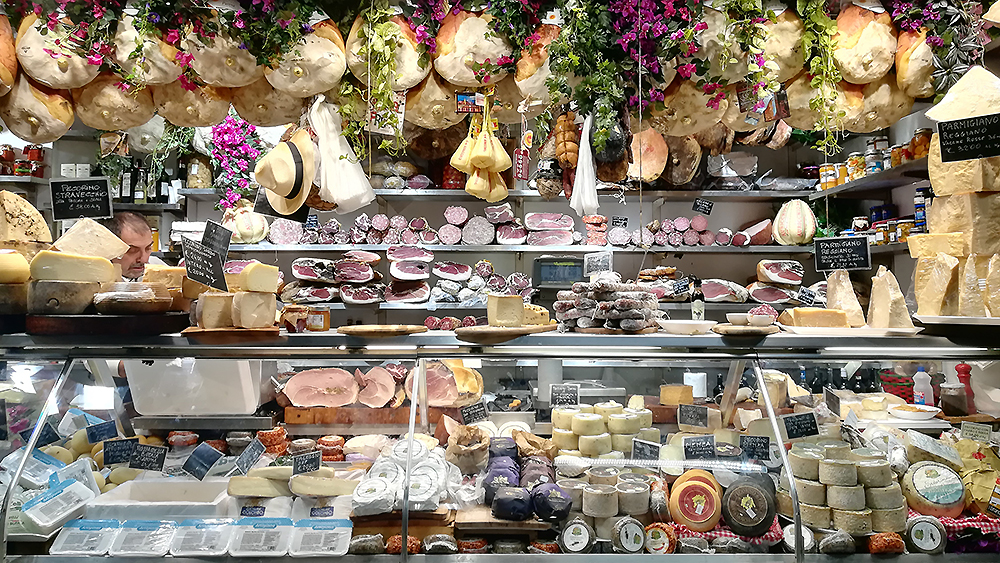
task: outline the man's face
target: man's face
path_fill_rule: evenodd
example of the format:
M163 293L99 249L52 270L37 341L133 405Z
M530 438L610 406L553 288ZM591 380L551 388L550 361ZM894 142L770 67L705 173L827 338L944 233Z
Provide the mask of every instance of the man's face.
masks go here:
M147 230L137 230L125 227L120 238L129 245L129 249L122 258L112 261L121 264L124 278L133 279L141 278L144 273L144 267L149 261L153 243L151 231Z

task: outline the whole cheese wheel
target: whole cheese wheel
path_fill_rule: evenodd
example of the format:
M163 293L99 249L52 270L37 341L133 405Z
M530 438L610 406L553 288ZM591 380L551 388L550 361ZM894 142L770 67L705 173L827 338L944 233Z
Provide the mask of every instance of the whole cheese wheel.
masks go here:
M819 472L819 479L821 483L828 485L852 486L857 484L857 469L855 463L849 460L835 459L825 459L820 461Z
M573 417L581 412L577 407L556 407L552 409L551 416L552 423L554 428L566 430L572 430L572 425Z
M585 515L597 518L606 518L614 516L618 514L618 495L615 487L608 485L589 485L584 488L583 495L583 511Z
M820 118L820 114L810 106L810 102L816 95L818 91L811 86L812 76L808 72L804 71L785 84L788 97L790 115L784 119L787 124L795 128L806 130L814 130L818 128L817 122ZM864 103L859 93L856 99L848 100L845 94L843 82L838 84L834 95L836 110L845 112L844 121L854 120L864 107Z
M774 520L777 510L777 502L774 496L757 482L749 479L739 479L728 487L722 499L722 515L727 525L736 533L743 536L760 536L767 532Z
M876 12L851 3L841 11L837 19L837 32L834 39L836 46L833 52L834 64L840 71L845 81L855 84L867 84L884 76L893 66L897 44L896 39L897 33L892 23L892 16L884 10Z
M661 522L650 523L646 528L645 548L648 553L655 554L669 554L675 551L678 543L676 532L673 527L668 524Z
M641 428L637 438L644 440L659 443L661 438L660 430L657 428Z
M210 45L204 43L193 31L182 40L181 47L192 56L191 66L203 81L210 86L230 88L247 86L262 77L264 73L263 67L257 64L256 58L249 50L241 48L241 44L224 32L218 33L212 40Z
M904 505L891 509L872 509L872 523L874 532L895 532L900 533L906 531L908 508Z
M284 125L297 122L306 109L305 100L274 88L268 80L262 77L250 85L232 90L232 104L237 113L248 122L256 126L269 127Z
M558 542L560 549L565 553L589 553L596 542L597 538L596 533L592 525L588 523L582 518L574 518L567 523L559 535Z
M893 481L893 476L888 460L859 460L857 464L858 482L866 487L884 487L890 485Z
M395 74L390 76L391 88L395 91L404 91L416 86L427 77L432 68L430 64L420 65L419 42L409 24L402 16L397 15L391 18L390 23L395 25L400 39L394 49L395 67ZM359 15L354 21L346 42L347 64L354 76L363 83L367 83L368 73L368 58L361 54L366 41L361 35L362 28L365 24L364 18ZM440 53L442 48L442 34L444 30L443 25L437 36L437 52Z
M795 483L796 489L800 502L809 504L820 505L827 505L827 487L820 482L796 478ZM864 494L862 489L862 496Z
M611 535L612 546L615 551L621 553L638 553L642 551L645 541L645 529L641 522L635 518L625 517L616 522L613 527Z
M601 455L610 453L612 451L611 438L610 434L605 433L594 435L583 435L579 437L579 450L583 455L591 457L596 457Z
M680 523L697 532L706 532L715 528L722 516L721 507L721 500L715 487L698 480L690 480L679 486L675 486L671 493L669 501L670 513L676 522Z
M612 467L596 467L588 470L587 473L588 479L590 484L601 485L617 485L620 472L619 469Z
M819 479L819 462L825 457L821 454L810 451L793 451L788 454L789 463L794 476L815 481Z
M916 31L904 31L899 34L895 59L896 79L898 87L908 96L914 98L925 98L933 96L935 92L932 75L935 70L931 45L926 42L927 34L927 28L923 27Z
M552 442L560 449L574 450L578 449L578 436L571 431L558 428L553 428L552 433Z
M845 510L831 509L832 517L831 519L833 528L845 531L853 535L861 535L871 533L872 529L872 512L869 508L859 511L849 511Z
M557 485L567 492L570 496L572 500L572 510L577 511L582 511L583 493L584 489L589 485L586 481L579 479L562 479L557 481Z
M153 117L155 110L152 95L147 88L130 87L126 92L122 87L122 79L111 73L103 73L85 86L72 91L76 116L86 125L95 129L114 131L127 129L143 125Z
M919 516L907 522L904 537L909 552L937 555L944 553L947 543L947 532L940 520L931 516Z
M866 505L866 492L863 486L859 485L851 486L844 486L830 485L827 490L827 503L831 508L843 510L851 510L855 511L864 509Z
M805 56L801 41L804 30L803 22L793 10L787 9L778 14L774 22L765 22L767 33L763 49L766 58L775 62L778 66L776 78L777 82L784 82L792 78L802 70L805 64Z
M672 485L672 490L676 490L681 485L689 481L699 481L709 485L715 489L720 499L723 492L721 486L712 474L707 471L699 469L689 469L682 474Z
M650 509L650 488L647 483L631 482L619 482L616 487L618 494L619 511L623 513L636 516L648 513Z
M637 434L643 426L638 416L634 414L621 412L608 415L607 423L609 432L613 434Z
M817 445L823 448L825 459L832 459L847 460L851 458L850 452L851 452L850 444L841 440L823 440L817 443Z
M158 113L175 126L186 127L208 127L222 122L227 115L230 107L231 91L227 88L218 88L210 86L202 86L190 91L184 88L178 80L168 85L152 87L153 97Z
M601 415L594 413L578 413L573 416L572 421L572 431L576 434L582 436L588 436L606 433L606 428L604 420Z
M17 58L22 70L39 83L54 89L69 89L83 87L97 76L100 70L100 65L91 65L86 58L58 48L55 44L54 40L69 41L63 32L46 29L46 34L42 35L40 31L47 23L31 13L22 20L18 30L16 44Z
M830 528L832 515L830 506L822 506L800 503L799 508L803 523L816 527L823 528Z
M112 55L114 62L122 67L123 71L130 74L136 74L145 86L161 85L168 84L178 79L182 72L182 68L175 62L175 55L179 52L177 48L152 35L145 35L140 37L134 25L134 16L126 15L119 20L114 40L115 49ZM142 45L142 64L136 69L137 59L132 56L141 41Z
M904 497L899 483L893 483L888 486L882 487L866 488L865 493L867 507L875 509L894 509L904 505Z
M639 434L612 434L612 447L613 451L621 452L630 456L632 451L633 439L637 438Z
M437 35L437 47L434 57L434 69L447 81L458 86L479 87L487 83L495 84L507 73L502 71L481 80L475 76L473 69L474 65L483 63L488 59L495 61L502 57L512 55L511 48L502 37L492 30L493 17L487 13L451 10L443 20Z
M952 469L940 463L929 461L922 461L911 465L901 481L902 491L910 508L922 514L940 517L956 517L962 513L965 505L965 488L958 474Z
M273 68L265 69L265 77L274 88L290 96L306 98L331 90L339 84L347 69L346 48L343 38L336 24L329 20L325 20L312 25L313 31L302 36L296 45Z
M16 51L13 33L8 17L5 15L0 15L0 96L4 95L9 92L14 83L18 67Z
M132 128L127 131L128 142L130 152L141 154L151 154L158 144L163 135L164 131L165 121L163 117L155 114L152 118L142 125Z
M614 401L610 401L608 402L598 403L594 405L594 413L602 416L604 422L607 424L609 420L609 416L612 414L619 414L623 412L624 406Z
M75 117L70 92L66 90L53 90L46 86L33 82L26 73L20 73L11 91L0 99L0 117L14 135L30 143L46 143L54 141L63 136L73 124Z
M877 461L886 459L886 454L876 448L855 448L857 449L852 449L850 454L849 459L856 461L869 460L873 460Z

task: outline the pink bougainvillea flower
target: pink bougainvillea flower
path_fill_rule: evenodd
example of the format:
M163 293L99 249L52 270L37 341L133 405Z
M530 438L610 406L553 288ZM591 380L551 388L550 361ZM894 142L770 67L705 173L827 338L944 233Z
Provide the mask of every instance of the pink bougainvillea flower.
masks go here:
M96 53L90 53L87 57L88 64L95 66L100 66L103 62L103 55Z
M175 61L179 66L184 67L189 67L193 61L193 55L191 54L180 51L175 54Z
M180 38L179 30L175 29L170 29L163 37L164 41L170 44L174 44L178 42Z
M687 63L677 67L677 73L682 77L686 79L690 78L696 70L695 64Z
M708 27L707 23L703 21L697 23L694 27L695 32L696 31L703 31L707 29Z
M194 91L197 89L197 85L186 75L182 74L178 79L184 89L188 91Z

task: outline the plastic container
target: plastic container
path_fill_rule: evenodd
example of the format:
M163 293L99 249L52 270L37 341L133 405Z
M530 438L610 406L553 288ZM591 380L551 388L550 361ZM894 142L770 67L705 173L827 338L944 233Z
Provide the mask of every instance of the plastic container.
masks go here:
M304 519L296 522L293 529L288 554L294 557L325 556L339 556L347 553L352 534L352 521L345 519Z
M174 416L189 415L248 415L254 413L260 402L260 362L223 360L197 360L193 358L178 358L171 360L161 360L147 361L125 360L125 367L135 407L138 412L145 416L160 415Z
M290 545L293 528L293 520L286 518L242 518L236 522L232 541L229 550L229 554L236 557L280 557L286 554Z
M81 458L63 468L57 470L56 474L60 482L69 479L79 482L91 489L95 496L100 496L101 492L93 473L97 466L92 466L92 460L85 458Z
M168 553L175 531L176 524L171 521L149 520L129 520L124 522L109 551L110 556L163 557Z
M74 480L65 480L53 486L46 492L24 503L22 510L24 516L36 526L44 536L55 531L68 521L83 516L85 505L97 496L86 485Z
M49 550L49 555L68 555L101 556L107 554L111 546L120 531L121 525L117 520L91 520L80 519L67 522L59 533Z
M965 385L961 383L943 383L940 387L940 400L942 412L946 416L969 416L968 407L969 403L966 391Z
M129 481L102 495L87 505L87 517L93 519L153 519L178 521L191 518L215 518L228 516L234 500L227 493L228 480L219 480L199 481L175 479L145 479L136 481Z
M917 372L913 377L914 384L913 389L913 404L934 406L935 404L933 387L931 385L931 378L926 372L923 366L919 366Z
M176 557L224 556L228 551L234 529L235 520L227 518L221 519L193 519L185 520L177 526L169 550L170 554Z
M38 450L33 450L19 480L18 484L25 488L39 489L47 486L50 478L59 469L66 467L65 463L53 457ZM0 467L12 475L15 471L25 451L25 447L21 447L7 455L0 463Z

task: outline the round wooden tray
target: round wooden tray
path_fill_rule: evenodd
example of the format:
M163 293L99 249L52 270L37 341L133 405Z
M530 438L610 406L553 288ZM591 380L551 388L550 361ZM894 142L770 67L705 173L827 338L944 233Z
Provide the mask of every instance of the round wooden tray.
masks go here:
M557 329L558 324L548 324L546 325L532 325L520 327L498 327L486 326L464 327L455 329L456 337L460 340L480 344L496 344L509 341L519 337L531 334L553 331Z
M181 312L172 312L158 315L26 315L26 333L36 335L103 335L126 336L143 336L178 333L190 326L190 314Z
M721 323L712 327L712 331L723 336L734 336L757 337L766 336L780 332L780 328L774 324L762 327L745 325L734 325L727 323Z
M356 337L369 338L377 338L401 336L425 332L428 330L426 326L420 325L350 325L337 328L338 333Z

